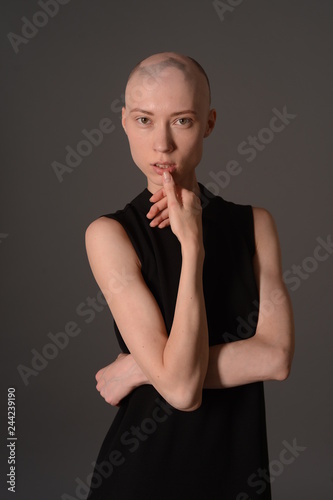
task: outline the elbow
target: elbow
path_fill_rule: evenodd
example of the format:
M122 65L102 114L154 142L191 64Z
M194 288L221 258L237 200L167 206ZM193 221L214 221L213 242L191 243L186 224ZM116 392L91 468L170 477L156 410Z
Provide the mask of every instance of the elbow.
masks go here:
M291 371L290 367L286 366L284 366L280 368L280 370L275 373L274 380L279 381L285 381L289 376Z
M177 400L175 405L174 406L177 410L185 412L191 412L196 410L199 409L202 403L202 398L197 398L187 399L183 398L178 400Z
M291 372L291 369L293 354L290 350L286 350L282 349L276 355L276 363L274 363L275 368L272 375L272 379L278 381L285 381L289 376Z
M208 365L208 352L207 354L207 362L203 370L201 366L196 369L187 371L186 375L178 373L177 377L173 376L168 379L166 400L177 410L185 412L191 412L200 408L202 403L204 382L206 377L206 373Z
M189 387L179 387L177 390L173 391L169 398L167 399L170 404L176 409L180 411L189 412L197 410L201 406L202 402L202 387L199 387L194 390Z

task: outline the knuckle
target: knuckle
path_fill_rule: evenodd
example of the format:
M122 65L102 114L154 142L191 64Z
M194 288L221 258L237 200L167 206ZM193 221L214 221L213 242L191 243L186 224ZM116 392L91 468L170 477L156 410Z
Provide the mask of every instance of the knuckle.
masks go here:
M105 401L109 404L113 406L116 406L117 402L116 402L115 398L114 398L110 396L109 396L105 398Z

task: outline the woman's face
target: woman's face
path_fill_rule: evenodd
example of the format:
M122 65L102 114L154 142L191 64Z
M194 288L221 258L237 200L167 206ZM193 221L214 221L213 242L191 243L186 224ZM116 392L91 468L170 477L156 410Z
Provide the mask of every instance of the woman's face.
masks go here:
M123 127L127 135L133 160L147 178L148 190L153 193L163 186L162 175L165 167L171 172L176 183L188 189L192 189L196 184L195 169L202 158L203 140L211 131L215 122L215 110L209 110L209 102L204 80L199 77L189 78L180 68L168 67L153 76L140 73L134 75L130 81L126 90L126 105L123 109L122 118Z

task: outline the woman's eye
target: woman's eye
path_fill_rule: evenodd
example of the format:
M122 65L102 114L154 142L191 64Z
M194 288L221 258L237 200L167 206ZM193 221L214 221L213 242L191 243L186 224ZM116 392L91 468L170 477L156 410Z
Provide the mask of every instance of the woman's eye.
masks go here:
M144 125L148 123L150 120L146 117L139 117L137 120L139 123Z
M191 123L192 120L189 118L179 118L177 121L182 125L186 125Z

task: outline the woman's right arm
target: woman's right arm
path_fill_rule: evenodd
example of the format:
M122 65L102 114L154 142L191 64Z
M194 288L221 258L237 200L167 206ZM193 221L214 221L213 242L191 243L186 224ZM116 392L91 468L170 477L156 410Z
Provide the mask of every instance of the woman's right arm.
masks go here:
M112 314L125 342L135 361L149 381L170 404L179 410L192 411L201 405L202 391L208 365L209 348L208 341L208 331L202 280L204 253L202 238L202 216L200 202L193 192L181 189L179 198L176 197L174 181L171 176L170 182L164 181L164 187L167 194L171 229L180 241L182 256L182 264L173 324L168 337L162 315L154 297L142 277L140 262L125 230L117 221L102 217L90 224L86 231L86 246L89 262L95 278L110 308Z

